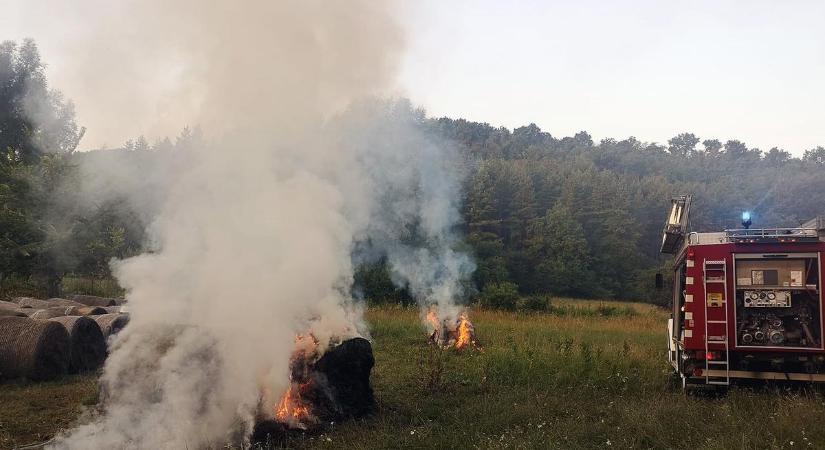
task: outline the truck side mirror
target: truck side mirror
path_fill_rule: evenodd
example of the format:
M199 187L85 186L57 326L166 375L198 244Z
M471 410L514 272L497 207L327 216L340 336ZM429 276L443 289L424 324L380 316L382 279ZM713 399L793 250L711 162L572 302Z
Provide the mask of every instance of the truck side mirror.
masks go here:
M655 288L658 289L663 289L664 285L664 279L662 273L656 273L655 276Z

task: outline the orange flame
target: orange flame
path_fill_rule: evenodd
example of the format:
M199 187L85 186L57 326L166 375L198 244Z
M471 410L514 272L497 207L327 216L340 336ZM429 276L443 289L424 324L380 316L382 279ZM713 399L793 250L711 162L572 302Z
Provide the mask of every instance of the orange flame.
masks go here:
M455 347L458 351L472 344L475 347L474 331L474 327L465 313L462 313L459 318L458 332L458 336L455 343Z
M315 421L308 406L303 401L300 396L299 386L294 382L286 392L275 409L275 417L278 422L285 423L293 426L304 427L308 421Z
M433 330L429 338L430 342L445 348L453 347L457 350L462 350L470 346L476 350L483 351L476 339L474 327L466 311L462 312L452 327L445 323L441 323L435 310L432 309L427 312L426 318L427 322L433 326Z
M301 389L309 383L309 366L318 356L318 341L311 333L306 335L299 334L295 336L295 348L290 359L290 386L283 395L274 410L274 417L276 421L286 424L293 428L299 428L306 429L307 425L317 422L311 411L310 404L304 401L301 396Z

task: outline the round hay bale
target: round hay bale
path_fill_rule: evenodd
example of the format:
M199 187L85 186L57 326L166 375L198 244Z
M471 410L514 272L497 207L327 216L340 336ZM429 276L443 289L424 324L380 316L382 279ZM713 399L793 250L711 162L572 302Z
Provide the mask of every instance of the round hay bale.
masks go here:
M106 314L91 316L89 317L94 319L100 327L107 341L111 338L110 337L115 335L128 324L129 320L128 314L117 314L114 313L110 314Z
M105 314L108 312L105 307L89 306L82 306L78 307L74 306L72 307L68 307L68 311L67 315L73 316L77 315L82 316L98 315Z
M60 323L68 332L70 340L70 360L69 371L75 373L96 370L103 364L107 351L105 338L97 322L91 318L82 316L64 316L48 319L54 322Z
M104 308L107 313L120 313L123 311L123 307L121 306L109 306Z
M47 309L47 308L60 306L64 307L73 306L86 306L81 303L65 299L58 298L54 298L47 300L43 300L26 297L18 297L12 300L22 307L26 307L40 309Z
M66 373L69 365L70 343L68 333L64 327L58 323L19 317L0 317L0 378L10 379L22 377L36 381L53 379Z
M0 316L8 316L23 317L27 317L27 314L23 311L20 310L20 306L15 303L4 301L0 301Z
M59 306L57 307L53 307L42 309L31 309L29 308L23 309L28 315L30 318L40 320L45 320L57 317L65 316L69 315L70 309L73 307L63 307Z
M12 309L16 309L20 307L21 306L16 303L7 301L0 300L0 307L4 307Z
M105 307L118 305L117 299L113 298L102 297L90 295L72 295L68 297L71 300L89 306Z
M27 313L29 317L36 319L43 320L64 316L81 316L107 314L107 311L103 308L99 307L79 306L56 306L47 308L35 310L30 308L22 309L22 311Z
M5 306L0 305L0 317L27 317L26 313L17 308L9 308Z

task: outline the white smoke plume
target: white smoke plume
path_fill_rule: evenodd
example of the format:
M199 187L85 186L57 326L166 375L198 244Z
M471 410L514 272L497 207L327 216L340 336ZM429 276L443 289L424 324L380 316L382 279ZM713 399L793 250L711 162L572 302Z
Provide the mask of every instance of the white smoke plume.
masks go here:
M79 38L62 44L81 63L73 68L99 90L100 105L85 101L77 105L98 108L106 134L125 128L120 122L156 123L169 128L195 123L203 130L203 143L176 149L166 160L168 166L143 165L133 168L107 164L99 158L82 172L97 196L127 197L144 218L151 218L149 252L113 264L114 273L127 292L132 322L116 339L102 377L104 407L87 423L60 437L52 446L61 449L167 449L220 447L227 443L243 446L258 412L271 410L289 384L289 362L297 334L311 332L323 346L366 332L358 304L351 299L354 243L367 241L370 253L386 255L398 285L407 285L423 307L437 305L444 317L453 317L472 263L457 247L458 190L464 172L454 150L427 137L423 115L402 101L355 101L390 92L404 41L393 4L363 0L343 2L250 0L242 3L150 0L117 2L83 1L70 7L91 12ZM62 2L53 2L54 15L68 7Z
M358 262L386 258L394 283L400 287L406 287L421 308L422 322L427 328L433 325L424 318L430 309L435 309L440 320L455 324L466 294L466 286L475 266L468 254L461 249L457 227L461 220L459 206L461 184L468 170L457 149L428 132L423 111L415 110L405 101L373 101L356 104L338 124L343 130L360 130L356 137L343 145L355 156L365 176L360 179L359 198L372 199L364 204L369 210L362 211L352 207L346 209L367 220L363 225L362 244L354 256Z
M76 449L103 448L167 449L217 447L225 443L242 443L261 404L268 410L288 385L289 362L296 334L310 331L323 344L365 333L358 308L348 296L352 278L351 246L362 225L347 215L346 179L360 175L339 171L349 163L349 155L329 146L334 140L323 138L322 123L357 97L381 93L390 88L403 39L390 6L377 2L264 1L216 2L142 0L133 2L88 2L98 21L89 25L87 38L75 44L77 59L93 63L84 69L100 82L101 97L113 86L138 96L153 95L138 85L146 71L163 72L173 60L175 73L184 73L161 92L182 118L201 125L207 143L175 156L175 170L163 170L162 193L151 198L160 203L151 225L152 252L114 264L117 280L126 288L132 316L130 326L119 336L104 370L105 405L99 417L61 437L53 446ZM142 109L114 108L105 113L122 121L146 119L128 114ZM261 392L271 392L276 398L261 398ZM123 52L103 51L106 44ZM90 49L103 52L91 58Z

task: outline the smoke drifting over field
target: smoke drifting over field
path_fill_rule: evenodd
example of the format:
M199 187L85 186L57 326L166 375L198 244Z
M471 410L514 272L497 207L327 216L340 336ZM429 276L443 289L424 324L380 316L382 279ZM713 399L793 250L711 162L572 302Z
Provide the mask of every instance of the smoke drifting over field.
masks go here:
M351 299L353 242L368 241L370 253L386 253L399 284L407 284L423 304L439 304L448 316L472 265L464 255L454 252L457 190L462 167L446 148L426 139L420 130L422 117L404 102L363 101L348 109L355 99L382 94L391 88L403 42L393 9L381 2L257 1L238 2L152 1L87 6L96 13L83 41L71 43L102 91L116 84L138 104L104 111L121 121L157 119L175 126L196 122L204 129L205 143L168 159L175 164L145 176L154 183L151 193L140 190L139 175L104 169L94 186L116 186L123 175L132 206L151 210L151 252L112 264L116 277L127 290L132 316L131 325L118 337L102 378L105 405L100 417L57 440L56 448L200 448L230 443L243 444L258 411L270 411L289 384L289 360L297 333L312 332L322 347L365 332L358 305ZM140 85L147 72L161 77L169 69L166 89L153 91L157 84ZM100 108L114 108L113 102L101 101ZM94 58L84 58L90 51L102 51ZM111 44L119 53L100 48Z
M369 103L356 106L345 117L344 130L360 130L354 153L365 174L358 197L368 199L366 212L350 208L369 222L363 224L362 244L354 256L358 262L386 258L394 283L401 287L407 287L422 309L422 320L431 307L436 308L439 318L454 324L461 309L457 302L464 297L465 284L475 267L468 255L458 249L459 240L455 229L460 220L459 207L460 185L467 170L456 149L445 143L434 139L422 129L424 118L423 112L414 110L405 102L388 102L383 104Z

